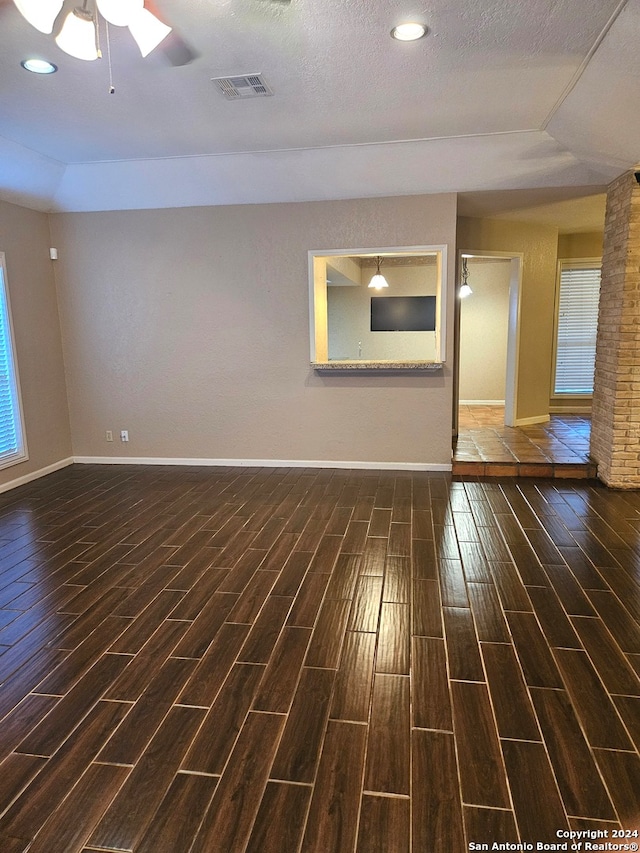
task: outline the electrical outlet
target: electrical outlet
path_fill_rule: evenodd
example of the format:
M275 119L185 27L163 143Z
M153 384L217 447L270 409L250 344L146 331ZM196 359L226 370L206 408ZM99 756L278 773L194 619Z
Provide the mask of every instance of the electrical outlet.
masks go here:
M112 430L106 430L106 441L109 442L113 442L113 434Z
M120 432L120 436L121 442L128 442L129 440L128 430L121 430Z

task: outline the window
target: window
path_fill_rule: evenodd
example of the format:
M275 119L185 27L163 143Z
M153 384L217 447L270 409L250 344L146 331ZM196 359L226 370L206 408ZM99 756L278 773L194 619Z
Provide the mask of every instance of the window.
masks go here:
M0 468L6 467L27 458L23 430L20 397L13 339L4 254L0 252Z
M560 261L554 390L554 395L591 395L593 390L596 338L601 270L599 261Z

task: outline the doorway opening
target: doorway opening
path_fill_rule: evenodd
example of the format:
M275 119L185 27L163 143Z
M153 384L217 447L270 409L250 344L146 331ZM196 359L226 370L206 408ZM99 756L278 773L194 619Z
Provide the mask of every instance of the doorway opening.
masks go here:
M464 250L458 256L459 282L464 276L468 295L457 299L456 312L456 380L454 386L454 435L457 434L461 405L467 410L480 409L490 410L489 415L507 426L517 426L518 378L518 352L522 263L522 254L515 254Z
M454 417L454 473L493 476L595 476L588 462L590 419L576 415L554 415L548 423L533 423L528 419L518 419L518 358L522 255L464 251L459 254L459 282L469 284L470 294L456 302L456 371Z

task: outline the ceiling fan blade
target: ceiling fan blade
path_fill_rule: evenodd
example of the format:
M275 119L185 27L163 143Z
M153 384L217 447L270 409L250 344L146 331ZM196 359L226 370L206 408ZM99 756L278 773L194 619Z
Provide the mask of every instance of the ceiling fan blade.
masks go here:
M195 60L199 55L180 35L175 29L162 41L156 50L161 54L167 63L173 66L183 66L189 64Z
M198 52L190 46L175 28L172 28L171 32L158 46L155 51L158 54L169 64L173 66L181 66L189 64L199 56ZM169 26L173 26L158 9L154 0L145 0L145 8L161 21Z

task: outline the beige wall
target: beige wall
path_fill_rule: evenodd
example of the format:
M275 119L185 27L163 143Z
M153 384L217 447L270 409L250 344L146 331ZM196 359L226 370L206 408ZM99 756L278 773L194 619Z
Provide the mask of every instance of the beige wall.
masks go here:
M29 459L0 471L0 486L71 457L70 429L53 265L49 257L50 238L48 218L45 214L0 201L0 249L5 255L23 407Z
M548 417L553 343L553 325L558 237L557 229L553 227L501 220L460 218L458 222L458 248L463 251L510 253L523 253L520 336L517 380L518 394L516 418L520 420Z
M368 288L368 284L376 268L364 267L361 286L327 286L329 359L398 360L438 360L436 349L436 332L371 332L371 299L380 296L398 296L437 295L437 265L435 261L429 265L415 266L389 266L382 271L389 284L389 289L377 292ZM361 346L361 356L358 347L359 342Z
M459 395L460 401L505 401L508 326L509 322L509 292L511 272L510 260L493 260L468 258L469 283L473 291L472 295L462 300L460 306L460 375Z
M570 234L560 234L558 240L558 259L602 258L603 249L603 231L598 232L590 232Z
M77 456L348 461L449 464L451 459L452 335L448 337L448 364L436 376L320 377L311 370L309 360L308 250L448 244L451 267L455 242L456 196L443 195L331 202L52 215L52 236L61 253L56 267L74 450ZM130 443L107 443L104 438L106 430L129 429ZM453 270L448 271L449 325L453 314Z

